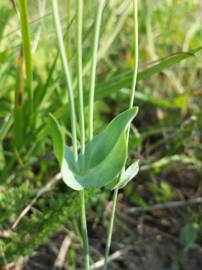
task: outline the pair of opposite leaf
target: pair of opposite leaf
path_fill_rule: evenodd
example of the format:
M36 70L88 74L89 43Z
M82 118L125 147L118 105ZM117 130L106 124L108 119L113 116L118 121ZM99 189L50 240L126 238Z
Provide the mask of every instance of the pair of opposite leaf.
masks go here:
M139 108L135 107L120 114L115 118L111 122L103 131L92 139L85 147L85 152L83 155L79 154L77 162L74 159L73 153L65 143L61 127L53 115L50 115L50 130L52 138L54 152L59 163L63 180L71 189L78 190L96 188L106 187L110 189L122 188L137 175L139 168L138 160L135 162L125 170L125 166L128 153L127 130L131 122L137 114Z

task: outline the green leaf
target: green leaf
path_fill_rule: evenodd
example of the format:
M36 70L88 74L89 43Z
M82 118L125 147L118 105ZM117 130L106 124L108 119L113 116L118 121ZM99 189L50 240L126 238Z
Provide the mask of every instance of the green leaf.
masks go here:
M32 113L33 109L33 100L32 83L33 79L32 66L32 54L31 49L30 30L28 18L28 10L27 1L25 0L18 0L18 4L20 16L20 20L22 36L23 53L25 58L26 73L28 89L29 101L31 107L30 110Z
M13 123L13 115L11 114L7 117L6 118L4 122L0 128L0 142L1 144L1 140L2 142L8 133Z
M135 96L136 100L140 102L149 103L155 106L167 108L182 108L188 105L188 103L187 101L189 97L188 95L180 95L179 97L175 97L171 99L165 98L161 98L153 96L153 95L141 92L136 92Z
M107 126L105 130L95 137L94 138L91 142L87 144L85 150L85 156L84 154L83 158L85 161L85 168L89 169L90 168L95 166L101 162L111 150L118 140L120 136L125 130L128 126L128 125L137 114L138 113L138 109L139 108L135 107L134 108L126 111L120 114ZM82 156L79 161L82 162Z
M134 108L126 111L117 116L99 135L95 136L93 140L86 145L86 150L84 155L79 155L78 161L74 163L73 155L69 148L66 145L65 149L65 153L61 169L63 180L71 189L78 190L94 188L100 188L105 186L112 182L114 178L118 176L122 171L126 161L127 157L127 150L126 130L133 119L137 114L139 108L135 107Z
M120 182L119 182L117 187L120 189L124 188L138 173L139 171L139 161L136 161L125 170L127 171L123 171L123 173L121 175Z
M130 181L134 179L134 177L138 174L139 170L139 161L135 161L132 165L129 166L126 170L124 169L119 177L115 179L114 180L109 186L107 186L108 189L113 190L117 188L120 189L124 188Z
M184 249L187 250L191 249L194 246L198 236L198 224L190 223L188 224L187 224L181 229L180 234L180 241Z
M156 61L150 66L141 71L138 72L138 75L137 80L144 80L152 76L157 73L158 73L175 65L188 58L195 56L195 53L199 52L202 48L202 47L200 47L195 49L188 52L180 52L169 55L163 58ZM111 79L101 84L97 87L96 92L95 99L98 100L118 91L122 88L130 88L131 86L133 75L133 70L129 70L120 74L116 75ZM138 92L135 94L138 95Z
M64 138L61 127L60 126L58 122L55 117L51 114L49 114L49 128L51 135L53 143L53 147L55 155L61 167L63 161L64 153L64 147L65 143Z
M2 143L0 141L0 171L2 171L6 164L5 161L4 151Z

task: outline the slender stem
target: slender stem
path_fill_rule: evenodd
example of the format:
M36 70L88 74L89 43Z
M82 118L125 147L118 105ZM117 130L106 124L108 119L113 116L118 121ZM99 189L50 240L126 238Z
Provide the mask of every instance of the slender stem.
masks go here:
M59 46L61 58L65 74L67 86L69 102L70 102L71 119L72 131L73 141L73 145L74 159L77 160L78 158L77 140L76 123L76 117L74 97L73 92L73 88L69 68L66 55L65 48L63 40L61 26L59 18L59 12L57 0L52 0L52 4L54 19ZM77 20L78 24L77 29L77 53L78 63L79 93L80 101L83 105L83 94L82 71L82 46L81 42L82 38L82 1L78 1L78 14ZM85 202L85 195L84 191L80 191L81 205L81 218L82 230L83 242L85 261L85 270L89 270L89 251L88 242L87 225L86 221ZM82 151L85 151L85 136L83 141L82 139L82 144L84 144L82 147ZM82 113L83 107L84 106L80 107L80 113ZM83 132L83 126L82 129Z
M80 123L81 139L81 153L83 154L85 150L85 127L84 110L83 91L83 86L82 69L83 69L82 65L83 59L82 46L82 35L83 15L83 0L78 0L76 1L77 5L76 27L77 45L77 72L78 80L79 100L79 119Z
M138 67L138 0L133 0L134 23L134 70L132 86L131 95L130 97L129 108L132 108L133 106L136 88L137 79ZM108 262L108 260L110 249L112 237L113 228L115 216L115 209L116 209L118 193L119 189L117 187L114 191L113 201L113 205L111 214L109 228L107 241L105 255L105 262L103 270L107 270ZM128 128L126 136L127 136L127 142L129 139L129 131L130 129Z
M115 189L113 199L112 211L111 213L109 226L108 231L107 241L106 245L105 254L105 261L103 270L107 270L108 266L108 260L111 244L113 229L114 224L115 216L117 201L118 193L118 189Z
M85 200L85 192L83 189L81 192L80 190L81 207L81 230L82 234L83 246L84 256L85 270L89 270L90 268L90 263L89 248L88 237L87 226L86 217Z
M82 45L82 35L83 13L83 0L77 0L76 3L77 12L76 13L76 23L77 55L77 74L78 78L79 100L79 118L81 134L81 154L84 154L85 150L85 126L84 111L83 92L82 63L83 62ZM89 247L88 238L87 223L86 219L85 198L85 192L83 189L80 193L81 205L81 226L83 245L85 270L89 270L90 266L90 262Z
M77 147L77 140L76 121L75 103L74 100L73 89L72 82L70 74L69 67L67 60L65 49L60 21L59 13L58 2L57 0L52 0L52 4L53 14L56 30L59 48L62 63L65 75L67 87L68 97L70 105L71 119L71 125L73 141L73 151L75 160L77 160L78 156Z
M71 32L67 31L66 33L65 40L65 45L66 53L68 61L70 61L71 57L71 53L70 40L70 35L69 33ZM71 0L66 0L66 18L67 30L71 22Z
M93 124L94 104L94 99L95 87L96 71L97 57L98 49L98 45L99 41L101 24L103 11L105 3L105 0L100 0L99 2L97 14L96 19L94 36L93 47L92 61L91 65L90 80L89 102L89 111L88 115L89 127L89 139L91 140L93 137Z
M135 94L137 81L138 69L139 50L138 41L138 0L133 0L133 4L134 22L134 32L133 36L134 40L133 39L134 49L134 69L133 78L132 89L131 93L130 100L129 108L132 108L133 106Z

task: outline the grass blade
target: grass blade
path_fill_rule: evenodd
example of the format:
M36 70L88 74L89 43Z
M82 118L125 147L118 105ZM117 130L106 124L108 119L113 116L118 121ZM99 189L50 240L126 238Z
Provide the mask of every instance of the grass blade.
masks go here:
M11 127L13 123L13 116L10 114L6 119L5 121L0 128L0 142L2 142L6 136Z
M25 129L24 131L25 126L24 111L24 64L23 66L24 60L23 53L21 52L19 56L18 63L18 70L16 87L15 92L15 98L14 117L14 131L15 135L14 142L15 140L15 145L18 149L23 143L24 141Z
M28 91L29 101L31 115L33 112L33 96L32 85L33 81L32 64L32 56L31 47L30 34L30 30L28 18L28 11L27 0L18 0L18 4L20 16L20 21L22 36L23 55L24 55L26 70L26 75Z
M201 47L189 52L174 53L176 54L171 55L159 60L158 60L157 64L156 62L151 66L141 71L139 71L138 75L137 80L143 80L148 78L154 75L179 63L184 60L194 56L196 52L200 51L202 49ZM100 99L110 95L110 94L114 93L122 88L130 88L131 83L133 79L133 72L134 71L130 70L128 71L113 77L113 79L99 85L95 94L95 99Z

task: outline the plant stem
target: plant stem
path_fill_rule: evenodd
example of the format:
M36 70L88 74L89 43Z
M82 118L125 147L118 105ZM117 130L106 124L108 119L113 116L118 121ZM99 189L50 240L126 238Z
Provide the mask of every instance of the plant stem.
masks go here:
M138 0L133 0L133 4L134 22L134 70L133 77L132 88L130 97L129 108L132 108L133 106L136 88L137 79L138 69ZM105 262L103 270L107 270L108 264L108 260L110 249L112 237L115 214L117 202L118 194L119 189L117 187L114 191L113 201L113 205L110 220L109 229L108 234L106 247L105 254ZM129 139L129 128L128 128L126 136L127 136L127 143Z
M82 34L83 14L83 0L77 0L76 2L77 6L77 10L76 15L77 13L76 20L76 27L77 47L77 72L78 80L79 100L79 119L80 123L81 139L81 153L84 154L85 148L85 127L84 110L83 91L83 87L82 68L83 70L82 65L83 56L82 49Z
M70 105L71 123L72 134L73 140L73 147L74 159L76 160L78 159L77 142L76 120L75 104L74 99L72 82L70 74L69 67L67 60L65 49L60 21L59 13L58 2L57 0L52 0L52 5L54 21L56 29L56 31L61 59L65 75L66 80L68 97Z
M111 213L109 226L108 231L107 241L106 245L105 254L105 261L103 270L107 270L108 266L108 260L111 244L113 229L114 224L115 216L117 201L118 191L118 187L116 190L115 188L113 199L112 211Z
M76 123L76 117L74 97L73 92L73 88L69 68L66 55L65 48L63 40L62 31L59 17L59 13L58 4L57 0L52 0L53 13L56 30L61 58L65 74L66 81L67 85L68 95L70 105L71 119L72 132L73 140L73 150L75 162L78 158L77 140ZM77 4L78 4L77 27L77 57L78 67L79 95L80 101L83 105L83 94L82 71L82 47L81 43L82 37L82 1L78 1ZM89 270L89 251L88 242L87 225L86 221L85 202L85 195L84 191L80 191L81 207L81 220L82 230L83 242L85 261L85 270ZM82 142L82 151L86 150L85 149L85 136ZM83 107L84 106L80 107L80 114L82 113ZM82 126L82 132L84 131ZM84 118L81 119L84 121Z
M80 190L81 207L81 228L82 234L83 246L84 258L85 270L89 270L90 268L90 259L89 250L88 235L87 226L86 217L85 200L85 192L83 189L81 192Z
M132 89L131 93L130 100L129 108L132 108L133 106L135 94L137 81L138 69L139 50L138 41L138 0L133 0L133 4L134 22L134 32L133 36L134 52L134 69L133 78Z
M92 61L91 65L90 80L89 102L89 111L88 115L89 127L89 139L91 140L93 137L93 125L94 105L94 100L95 86L96 72L97 56L98 50L98 46L100 34L101 23L102 19L102 15L105 3L105 0L100 0L99 2L97 14L96 19L94 36L93 47Z
M71 54L70 39L70 35L68 29L71 22L71 0L66 0L66 19L67 29L65 37L65 46L67 58L67 59L69 62L71 58Z
M78 78L79 100L79 117L81 136L81 154L84 154L85 150L85 126L84 111L83 92L82 63L83 62L82 45L82 35L83 13L83 0L77 0L76 3L76 9L77 7L76 14L76 24L77 56L77 74ZM85 270L89 270L90 266L90 262L89 247L88 238L87 223L86 219L85 198L85 191L83 190L81 191L80 191L81 213L81 227L83 244L84 258Z

